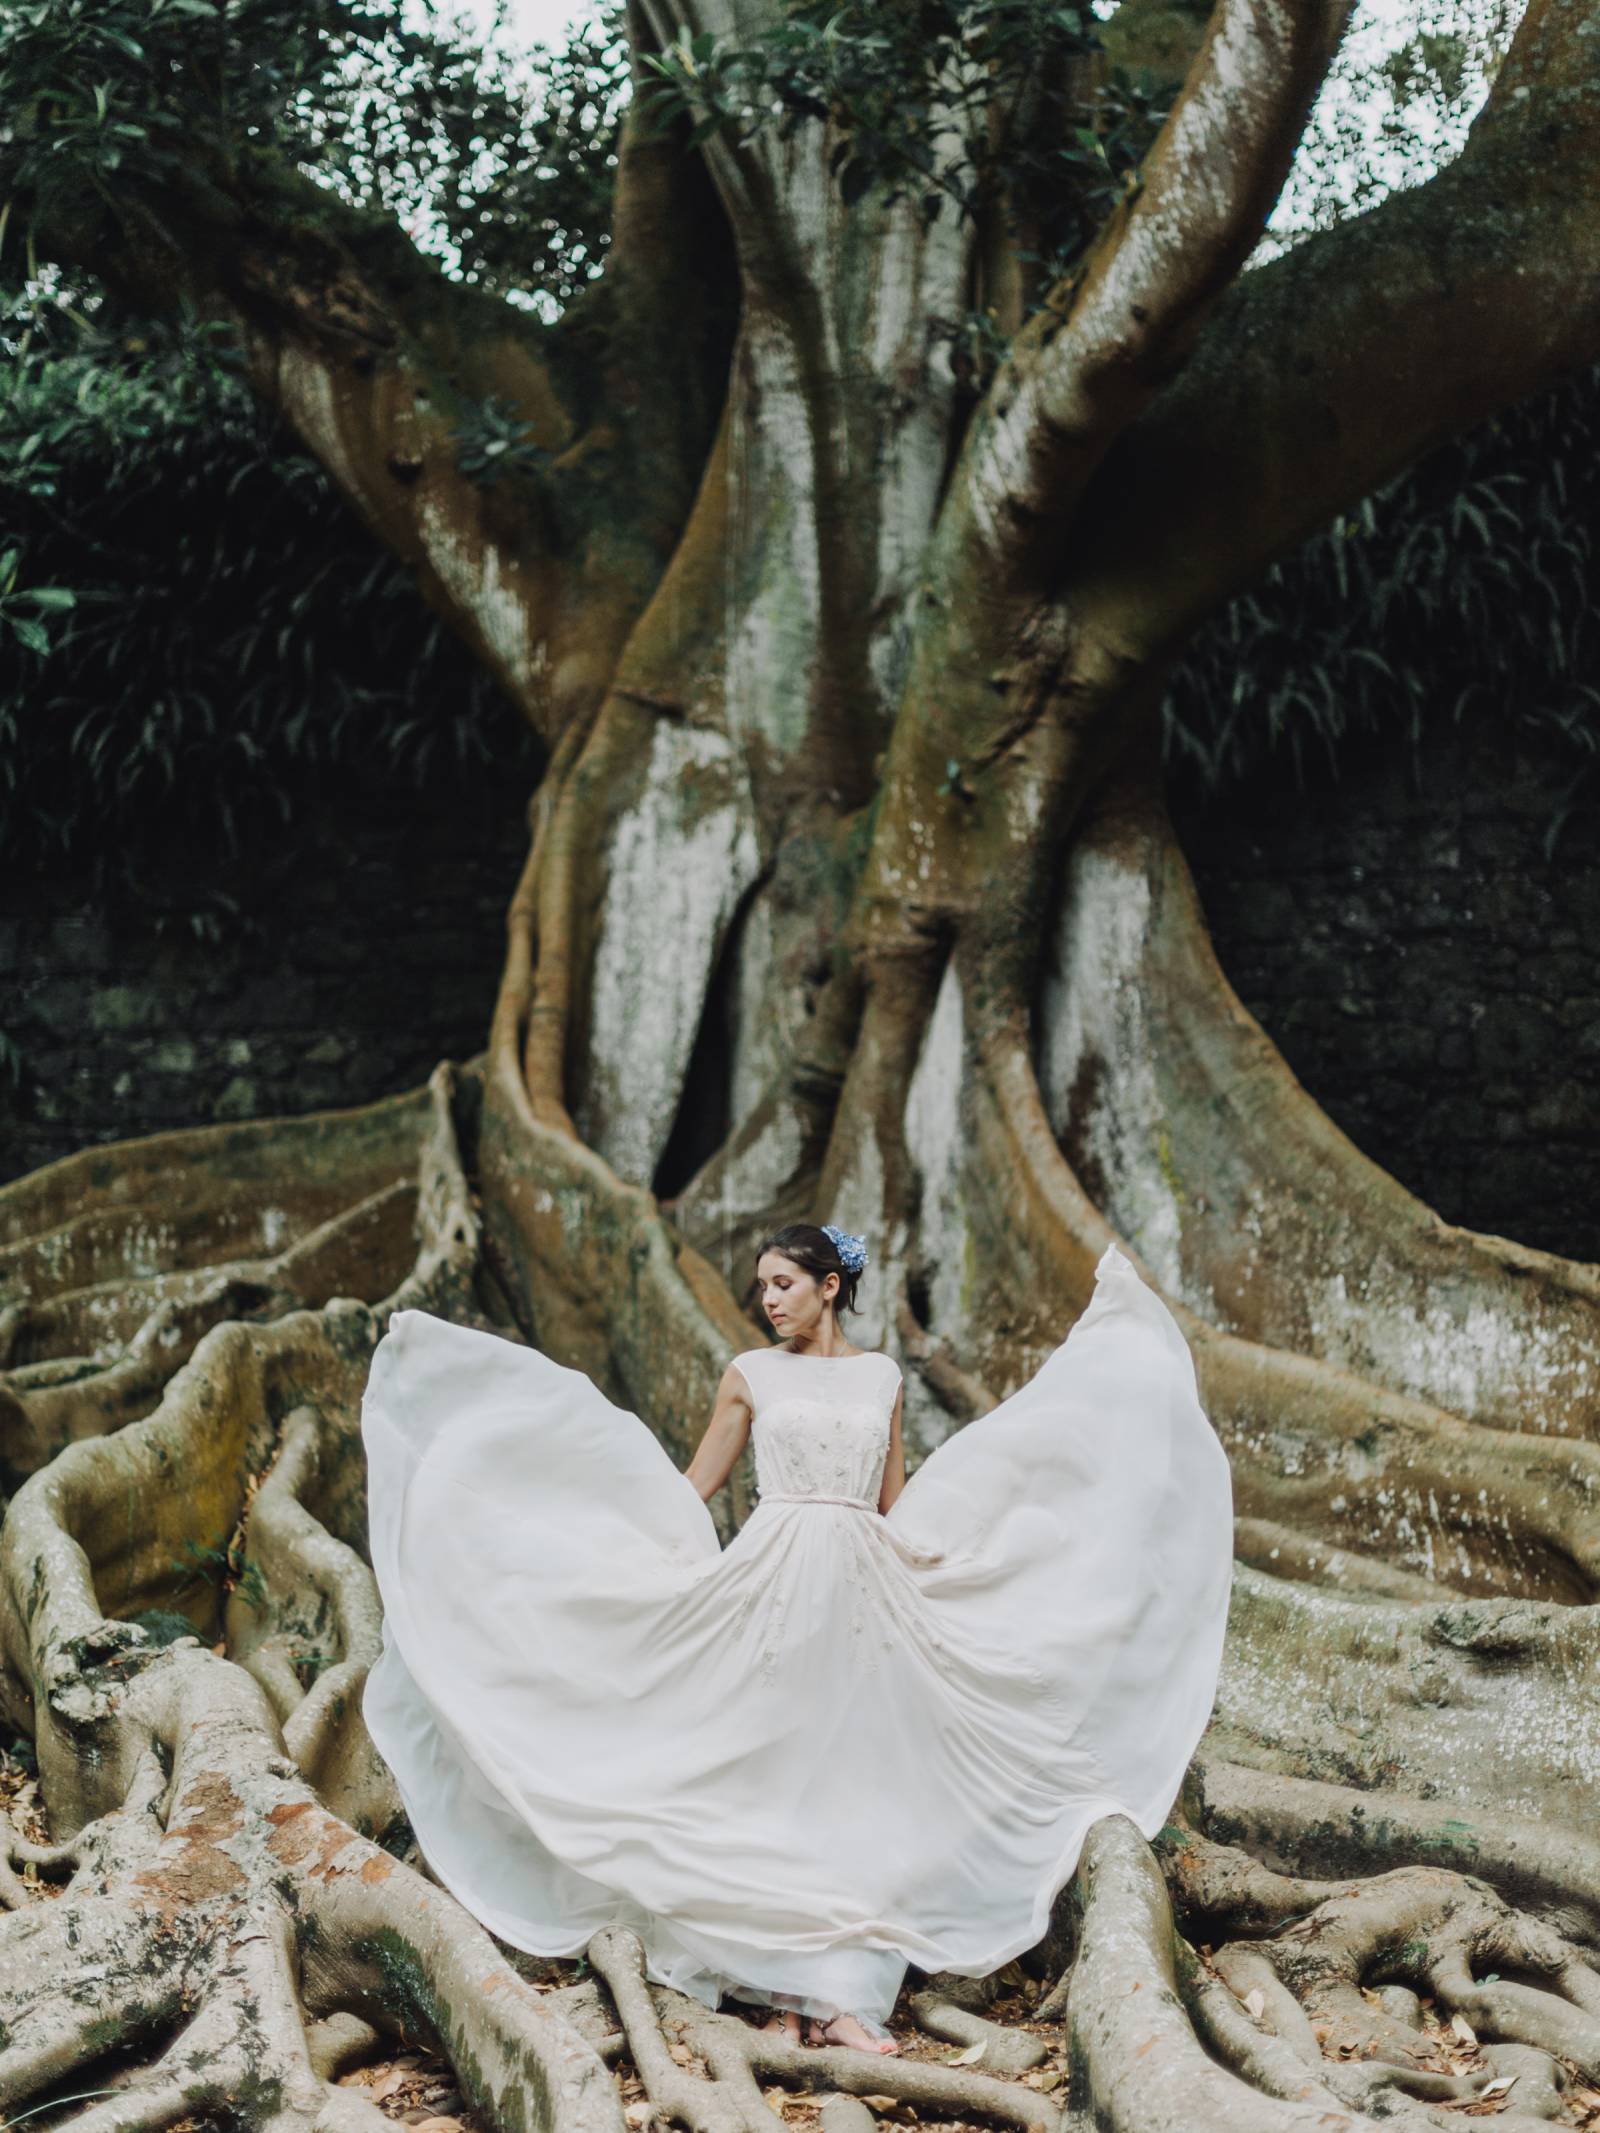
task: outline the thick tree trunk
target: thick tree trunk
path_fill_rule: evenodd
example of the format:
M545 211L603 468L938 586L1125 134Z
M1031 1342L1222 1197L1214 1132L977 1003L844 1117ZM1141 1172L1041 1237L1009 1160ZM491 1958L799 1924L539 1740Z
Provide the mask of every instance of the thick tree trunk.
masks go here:
M189 243L171 280L241 329L257 385L521 703L549 747L485 1054L384 1105L102 1147L0 1191L0 1414L11 1503L0 1543L0 1701L35 1744L53 1843L10 1835L0 1872L0 2097L11 2110L92 2088L95 2132L202 2117L329 2126L376 2116L330 2077L388 2034L431 2044L495 2126L622 2133L612 2062L629 2059L659 2114L715 2132L775 2127L762 2081L904 2097L922 2120L1125 2132L1446 2122L1487 2080L1517 2081L1502 2123L1549 2119L1574 2075L1600 2081L1600 1941L1592 1754L1600 1569L1600 1272L1444 1224L1333 1129L1226 984L1161 804L1154 738L1164 679L1188 629L1277 552L1440 434L1600 349L1600 84L1583 0L1535 0L1466 153L1440 180L1237 281L1344 20L1341 1L1220 0L1142 178L1080 268L1022 328L987 395L965 401L943 353L977 295L1026 284L1001 232L870 196L846 211L828 173L836 135L816 121L693 157L627 129L607 279L548 336L442 283L399 242L286 181L235 243L214 182L158 202ZM580 1366L688 1459L728 1351L749 1341L751 1249L774 1221L811 1212L871 1236L874 1275L856 1337L901 1357L912 1460L1024 1379L1068 1330L1115 1235L1179 1316L1236 1477L1239 1570L1217 1713L1169 1828L1151 1848L1119 1817L1097 1825L1047 1938L1024 1963L1034 2023L1001 2024L1002 1981L914 1980L914 2021L977 2062L801 2050L645 1984L628 1935L598 1935L586 1983L544 1993L415 1864L358 1702L381 1622L365 1548L357 1412L371 1352L394 1308L422 1303ZM456 395L511 391L551 460L538 479L480 492L457 471L447 431ZM638 51L690 30L754 35L762 14L639 0ZM74 224L43 249L112 278L128 267L106 231ZM749 1507L744 1473L717 1514L727 1535Z

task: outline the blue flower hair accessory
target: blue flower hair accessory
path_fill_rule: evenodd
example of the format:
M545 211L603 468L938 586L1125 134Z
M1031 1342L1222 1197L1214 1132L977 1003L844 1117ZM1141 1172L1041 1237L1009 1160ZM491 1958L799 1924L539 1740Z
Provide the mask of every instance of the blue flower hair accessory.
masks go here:
M846 1232L834 1224L822 1225L823 1231L833 1242L846 1269L856 1274L866 1266L868 1257L864 1238Z

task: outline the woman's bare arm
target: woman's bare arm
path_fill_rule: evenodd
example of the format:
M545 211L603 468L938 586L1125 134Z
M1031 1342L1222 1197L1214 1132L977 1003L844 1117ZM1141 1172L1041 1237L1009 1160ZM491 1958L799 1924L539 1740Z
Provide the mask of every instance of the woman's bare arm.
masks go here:
M749 1389L741 1371L730 1361L719 1384L711 1417L684 1474L706 1501L725 1483L747 1442L752 1420Z
M886 1513L904 1488L906 1479L902 1435L903 1381L897 1389L891 1420L890 1435L878 1505L880 1513Z

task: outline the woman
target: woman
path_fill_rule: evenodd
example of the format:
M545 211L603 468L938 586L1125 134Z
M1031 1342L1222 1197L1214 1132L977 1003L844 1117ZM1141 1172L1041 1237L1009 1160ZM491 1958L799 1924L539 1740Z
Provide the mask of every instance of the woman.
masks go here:
M434 1873L502 1939L537 1954L574 1954L607 1922L638 1932L649 1976L716 2007L723 1994L776 2009L767 2026L815 2041L895 2051L887 2022L908 1964L982 1976L1038 1941L1094 1819L1121 1811L1151 1837L1162 1825L1212 1708L1231 1588L1232 1500L1227 1459L1199 1404L1191 1356L1175 1320L1114 1244L1102 1255L1090 1304L1028 1384L942 1442L905 1481L899 1366L842 1336L867 1253L840 1228L795 1223L765 1239L756 1258L762 1305L782 1341L732 1357L686 1474L639 1419L539 1352L414 1311L397 1312L376 1351L363 1407L374 1567L386 1607L384 1651L365 1688L364 1711ZM759 1502L725 1551L706 1506L753 1435Z

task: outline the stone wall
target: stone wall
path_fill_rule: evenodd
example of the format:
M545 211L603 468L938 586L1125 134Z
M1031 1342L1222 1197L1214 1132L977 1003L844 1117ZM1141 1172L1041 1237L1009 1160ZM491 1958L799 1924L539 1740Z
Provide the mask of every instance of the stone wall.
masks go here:
M506 906L526 855L525 796L508 780L498 792L487 782L476 798L385 795L382 807L305 805L287 838L244 861L196 861L180 848L141 868L137 887L101 893L87 868L36 880L0 879L0 1028L9 1044L0 1059L0 1177L19 1174L87 1144L198 1123L352 1105L418 1085L441 1057L468 1058L484 1046L500 971Z
M1577 1258L1600 1260L1600 825L1594 797L1564 825L1548 858L1541 847L1557 798L1575 773L1572 749L1527 727L1507 732L1481 712L1462 727L1442 727L1427 737L1415 761L1404 737L1362 739L1315 791L1299 793L1287 773L1269 769L1213 802L1175 779L1171 807L1226 974L1302 1082L1353 1141L1448 1220Z

